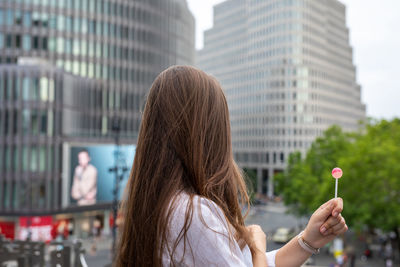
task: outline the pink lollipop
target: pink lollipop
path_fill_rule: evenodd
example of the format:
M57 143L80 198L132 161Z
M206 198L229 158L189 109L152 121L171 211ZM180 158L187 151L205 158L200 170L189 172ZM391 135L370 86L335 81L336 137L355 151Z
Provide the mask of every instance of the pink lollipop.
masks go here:
M332 170L332 175L335 179L336 180L335 183L335 198L337 198L338 183L338 179L342 177L343 173L343 171L339 168L337 167Z
M332 172L332 176L337 179L341 178L343 174L342 170L339 168L337 167L333 169Z

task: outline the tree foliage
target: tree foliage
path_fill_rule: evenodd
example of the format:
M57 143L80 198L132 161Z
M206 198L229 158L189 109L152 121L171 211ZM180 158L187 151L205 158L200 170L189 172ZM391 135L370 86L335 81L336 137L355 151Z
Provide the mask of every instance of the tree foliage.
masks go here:
M304 158L298 153L291 154L285 171L276 177L277 188L282 194L285 202L293 212L299 215L309 214L313 211L322 203L334 196L334 188L335 182L331 175L331 170L335 167L341 167L344 173L339 182L338 196L343 198L345 207L343 214L348 225L359 229L365 226L372 228L379 228L383 230L396 230L400 225L400 119L389 121L384 120L367 124L361 133L354 134L344 133L339 127L334 126L325 131L323 135L314 142Z

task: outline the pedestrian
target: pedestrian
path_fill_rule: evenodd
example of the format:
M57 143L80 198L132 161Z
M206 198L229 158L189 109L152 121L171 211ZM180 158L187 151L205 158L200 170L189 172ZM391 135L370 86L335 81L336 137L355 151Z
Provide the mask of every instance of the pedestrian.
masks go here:
M233 158L228 107L223 91L216 79L193 67L181 66L173 66L161 73L154 82L149 92L144 110L139 134L134 162L122 205L123 218L116 258L116 266L268 266L301 266L314 252L348 229L340 213L344 206L340 198L330 200L317 209L311 217L303 232L280 249L266 253L266 236L259 226L245 226L241 208L249 205L249 200L242 175Z
M390 239L389 239L385 245L384 250L384 254L385 266L388 267L392 267L393 265L393 250Z

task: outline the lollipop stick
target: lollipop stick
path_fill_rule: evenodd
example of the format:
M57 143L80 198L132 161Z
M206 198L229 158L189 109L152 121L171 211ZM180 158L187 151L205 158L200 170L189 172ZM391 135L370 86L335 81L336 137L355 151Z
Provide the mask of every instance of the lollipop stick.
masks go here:
M338 184L338 179L334 179L336 180L335 185L335 198L337 198Z

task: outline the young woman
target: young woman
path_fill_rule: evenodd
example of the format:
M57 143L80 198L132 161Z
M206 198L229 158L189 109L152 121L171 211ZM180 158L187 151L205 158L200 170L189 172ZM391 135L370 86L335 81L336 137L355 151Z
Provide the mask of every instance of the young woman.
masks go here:
M312 216L304 232L277 251L266 253L266 237L259 226L245 226L241 210L245 206L249 204L245 185L240 171L234 161L232 152L229 115L227 103L220 85L214 78L195 68L186 66L173 66L161 73L155 80L149 93L143 115L135 157L122 208L124 216L116 258L116 266L291 266L299 266L317 249L329 242L337 235L346 231L347 227L340 213L342 209L342 199L334 199L321 206Z

